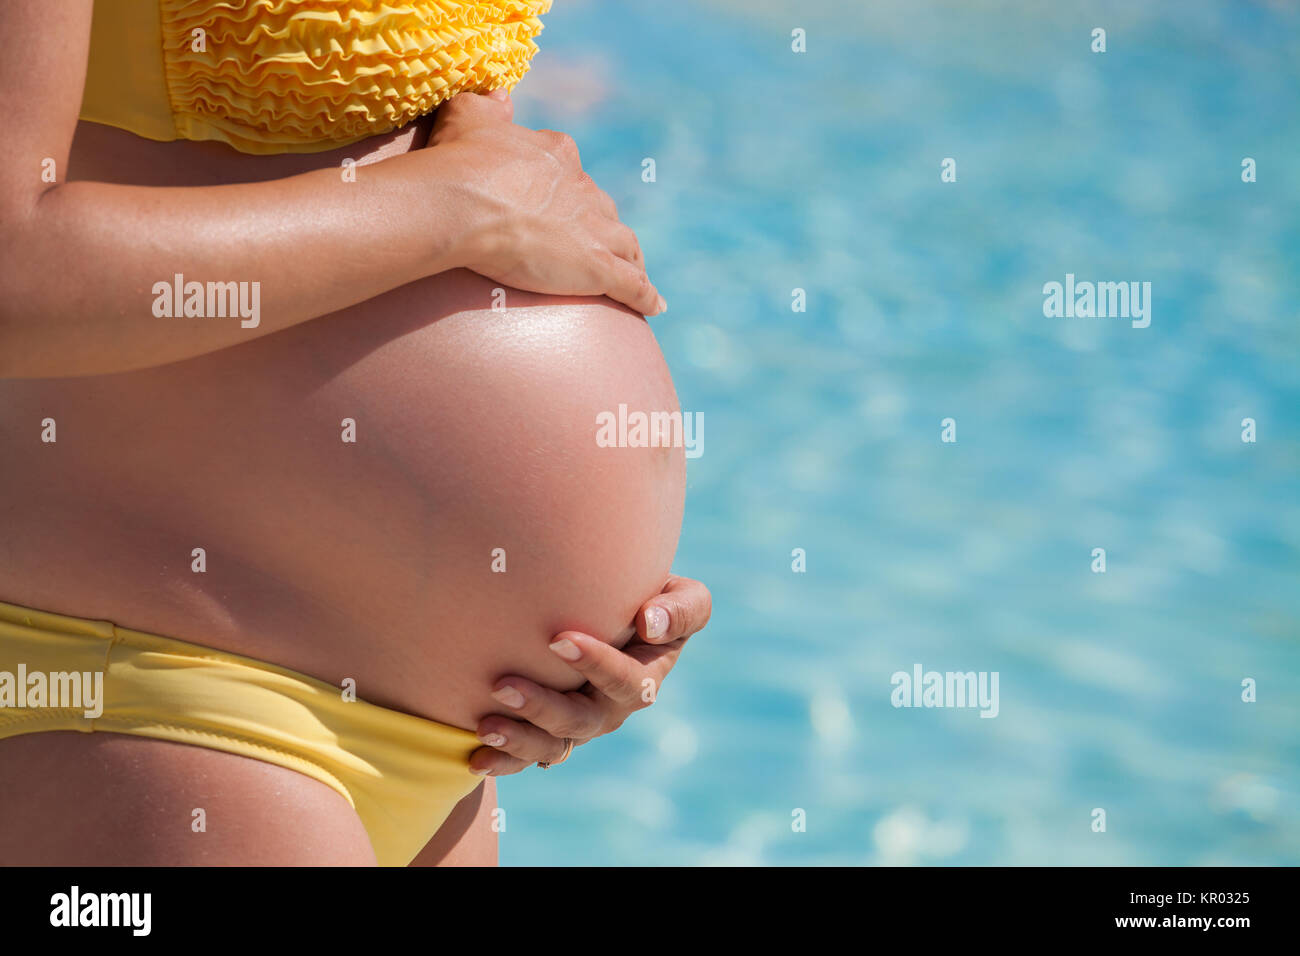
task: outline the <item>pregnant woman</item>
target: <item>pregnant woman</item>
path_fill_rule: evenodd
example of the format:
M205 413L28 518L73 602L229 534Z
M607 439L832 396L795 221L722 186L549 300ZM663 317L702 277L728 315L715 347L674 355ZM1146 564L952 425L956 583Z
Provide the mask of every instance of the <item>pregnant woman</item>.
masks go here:
M663 311L634 236L582 169L571 139L514 125L508 91L526 70L549 0L152 0L6 0L0 12L0 76L9 107L0 160L0 863L125 864L322 864L493 863L493 776L559 760L649 701L688 636L708 620L708 591L670 573L684 502L684 454L666 434L614 449L596 444L597 416L620 408L671 415L679 410L669 373L643 315Z

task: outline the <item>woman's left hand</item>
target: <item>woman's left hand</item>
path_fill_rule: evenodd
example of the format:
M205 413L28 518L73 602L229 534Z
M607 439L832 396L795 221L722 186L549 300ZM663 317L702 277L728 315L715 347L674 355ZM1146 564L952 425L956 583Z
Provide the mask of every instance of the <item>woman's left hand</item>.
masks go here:
M476 733L485 746L475 751L470 760L471 773L498 776L516 773L535 763L559 760L566 750L565 738L572 739L575 746L618 729L629 715L652 704L665 677L673 667L688 637L705 627L711 613L711 594L701 582L675 576L670 578L661 593L643 604L636 617L636 636L620 651L591 636L572 631L563 632L549 645L552 651L587 678L588 683L576 691L561 693L516 676L505 677L495 685L493 696L521 719L515 720L495 714L482 719Z

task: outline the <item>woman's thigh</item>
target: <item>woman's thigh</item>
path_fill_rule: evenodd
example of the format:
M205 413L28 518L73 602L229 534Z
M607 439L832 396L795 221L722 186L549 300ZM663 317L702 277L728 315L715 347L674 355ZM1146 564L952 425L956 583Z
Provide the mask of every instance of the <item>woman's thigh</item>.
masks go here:
M48 732L0 740L0 865L291 865L375 865L375 857L359 818L342 796L324 784L295 771L232 754L183 744L108 733Z

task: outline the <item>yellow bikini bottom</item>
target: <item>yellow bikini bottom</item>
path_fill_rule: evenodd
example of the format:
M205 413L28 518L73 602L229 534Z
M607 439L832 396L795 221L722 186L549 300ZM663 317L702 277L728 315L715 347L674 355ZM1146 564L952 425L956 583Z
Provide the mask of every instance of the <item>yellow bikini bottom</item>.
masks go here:
M169 638L134 631L103 622L38 611L0 602L0 738L50 731L112 732L190 744L264 761L301 772L335 789L355 809L367 832L380 866L402 866L410 862L440 827L457 803L482 781L468 771L468 756L481 744L473 733L360 701L348 701L339 688L291 670Z

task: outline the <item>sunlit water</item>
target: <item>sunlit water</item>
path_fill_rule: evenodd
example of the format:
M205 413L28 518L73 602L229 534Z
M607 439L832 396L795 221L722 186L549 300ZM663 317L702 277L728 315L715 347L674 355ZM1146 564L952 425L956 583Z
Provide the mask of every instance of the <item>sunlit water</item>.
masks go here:
M654 322L685 409L705 414L704 456L690 463L687 512L677 571L706 580L716 599L713 624L691 644L656 705L558 768L504 781L506 864L823 863L1180 864L1300 862L1300 646L1300 387L1299 16L1294 5L1190 0L1140 3L576 2L556 0L533 72L518 89L518 120L572 132L588 167L638 233L671 312ZM1042 285L1065 278L1152 282L1151 327L1120 319L1044 318ZM891 707L891 674L924 668L1000 673L1000 713ZM807 54L791 53L791 28L807 30ZM1257 160L1258 183L1241 182L1242 157ZM944 157L957 159L957 183L939 182ZM1091 53L1091 30L1107 28L1107 52ZM791 572L792 549L806 549L807 573ZM956 443L939 441L943 418L956 420ZM791 312L792 289L806 289L807 312ZM1258 441L1240 440L1245 417L1257 420ZM1257 681L1258 702L1241 701L1244 678ZM1091 572L1095 547L1106 548L1107 572ZM643 158L655 159L657 182L641 181ZM1106 833L1092 832L1093 808L1106 810ZM792 831L795 808L806 811L807 832Z

